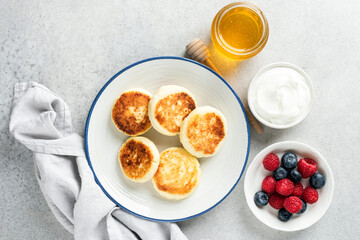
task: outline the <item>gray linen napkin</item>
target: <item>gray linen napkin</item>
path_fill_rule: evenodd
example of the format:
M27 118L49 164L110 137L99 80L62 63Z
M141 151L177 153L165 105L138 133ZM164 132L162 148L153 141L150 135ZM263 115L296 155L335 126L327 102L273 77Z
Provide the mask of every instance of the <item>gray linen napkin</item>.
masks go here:
M96 184L85 157L83 138L72 132L71 116L66 103L41 84L33 82L15 83L12 111L10 121L10 131L18 141L34 152L35 173L41 189L50 208L57 219L68 231L74 234L75 239L160 239L180 240L187 239L175 223L161 223L144 220L123 211L107 198Z

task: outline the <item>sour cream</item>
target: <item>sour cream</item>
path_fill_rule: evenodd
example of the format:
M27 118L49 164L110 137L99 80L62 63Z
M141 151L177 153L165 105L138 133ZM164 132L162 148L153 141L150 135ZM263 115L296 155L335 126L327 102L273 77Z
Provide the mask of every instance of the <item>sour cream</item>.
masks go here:
M305 72L301 69L294 65L286 63L276 63L267 66L258 72L253 79L249 88L248 98L250 109L258 120L271 127L278 128L285 128L290 127L300 122L307 116L311 109L313 92L311 81Z

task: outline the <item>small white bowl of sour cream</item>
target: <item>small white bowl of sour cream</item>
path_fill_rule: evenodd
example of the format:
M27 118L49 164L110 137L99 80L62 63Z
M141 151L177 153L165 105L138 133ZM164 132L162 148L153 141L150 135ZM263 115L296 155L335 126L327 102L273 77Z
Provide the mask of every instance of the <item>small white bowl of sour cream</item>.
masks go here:
M259 70L252 79L248 91L248 102L250 109L253 114L260 122L269 127L277 129L282 129L289 128L299 123L305 119L312 109L314 96L312 83L310 78L299 66L284 62L277 62L268 65Z

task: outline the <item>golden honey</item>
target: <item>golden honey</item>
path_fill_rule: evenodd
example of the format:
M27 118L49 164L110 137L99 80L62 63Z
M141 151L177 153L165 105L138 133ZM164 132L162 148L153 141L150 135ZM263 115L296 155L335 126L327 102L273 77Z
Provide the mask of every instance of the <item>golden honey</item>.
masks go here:
M233 3L226 6L218 12L213 21L211 31L212 40L215 47L224 55L230 58L239 60L243 59L247 59L254 56L262 50L267 41L269 33L267 20L259 8L252 4L245 2L236 2L238 3Z

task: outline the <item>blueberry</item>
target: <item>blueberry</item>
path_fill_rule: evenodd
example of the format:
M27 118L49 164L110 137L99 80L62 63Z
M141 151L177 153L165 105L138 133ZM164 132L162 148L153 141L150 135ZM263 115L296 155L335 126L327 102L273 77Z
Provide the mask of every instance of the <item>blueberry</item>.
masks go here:
M281 167L278 167L273 173L274 178L278 181L287 177L288 176L288 172L285 168Z
M297 165L297 158L296 154L295 154L291 152L287 152L282 156L281 160L282 166L288 170L295 168Z
M262 207L268 204L268 198L269 200L268 194L262 191L258 191L254 196L254 200L255 204L259 207Z
M321 173L317 172L315 173L311 176L309 181L311 186L316 189L320 189L321 188L325 185L326 181L325 177L321 174Z
M293 214L289 212L284 208L283 208L279 210L278 215L279 220L284 221L282 222L286 222L291 219L291 218Z
M301 214L305 212L307 209L307 205L305 201L301 199L300 200L302 201L303 205L302 209L296 214Z
M294 182L295 183L300 182L301 180L301 176L300 171L299 173L296 169L292 169L289 174L289 176L290 180Z

